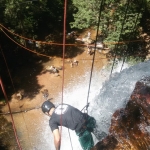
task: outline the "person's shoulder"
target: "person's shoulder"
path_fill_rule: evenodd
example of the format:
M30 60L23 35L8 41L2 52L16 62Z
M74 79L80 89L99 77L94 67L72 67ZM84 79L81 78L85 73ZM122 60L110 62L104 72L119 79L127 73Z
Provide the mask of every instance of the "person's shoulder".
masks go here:
M65 103L61 103L63 104L59 104L56 108L62 106L67 106L74 107L70 105Z
M69 104L65 104L65 102L63 105L71 109L77 109L75 107Z
M76 109L78 109L73 106L69 104L63 103L61 104L60 104L55 108L57 109L58 107L58 109L62 107L65 108Z

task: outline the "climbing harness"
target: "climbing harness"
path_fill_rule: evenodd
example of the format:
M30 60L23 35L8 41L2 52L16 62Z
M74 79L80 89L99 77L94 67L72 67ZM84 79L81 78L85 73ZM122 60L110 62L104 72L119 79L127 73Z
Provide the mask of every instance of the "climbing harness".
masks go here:
M86 103L88 104L84 106L81 110L82 112L85 108L86 111L88 108L90 103Z
M85 114L86 116L85 122L82 127L79 131L76 131L76 135L79 137L79 141L81 145L83 150L90 150L94 145L94 143L91 132L93 132L95 127L96 127L96 120L92 117L87 114Z

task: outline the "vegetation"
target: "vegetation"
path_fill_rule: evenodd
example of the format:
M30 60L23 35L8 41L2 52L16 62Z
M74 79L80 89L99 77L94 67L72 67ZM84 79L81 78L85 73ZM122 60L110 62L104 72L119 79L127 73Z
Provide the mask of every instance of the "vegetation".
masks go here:
M100 33L103 37L104 42L112 49L117 49L114 45L108 43L122 41L127 41L139 39L139 35L143 32L144 29L139 30L142 25L145 29L146 20L150 11L150 0L131 0L133 1L125 0L72 0L68 1L67 8L67 32L70 32L72 27L72 30L85 29L92 27L97 28L98 23L100 14L100 20L99 29ZM47 0L31 0L27 1L23 0L0 0L0 16L1 24L7 27L13 32L18 34L29 38L34 40L44 40L49 41L62 42L63 24L63 13L64 3L60 0L51 1ZM15 40L26 46L28 42L23 40L18 37L14 36ZM49 52L60 48L48 46L50 47ZM5 37L4 46L8 41L9 39ZM42 52L39 48L36 51ZM61 50L57 50L59 51L55 53L60 53ZM128 46L128 42L124 45ZM2 37L6 35L1 34ZM43 47L47 48L44 44ZM137 49L133 51L137 51ZM16 47L16 45L13 46ZM46 50L43 51L46 52Z
M150 13L149 9L150 9L149 5L149 0L135 0L131 1L125 0L105 0L103 4L102 4L100 20L100 27L99 29L104 38L104 40L107 44L107 42L135 40L141 34L139 30L141 23L141 18L145 17L143 12L147 12ZM73 15L74 17L74 22L70 23L71 27L81 28L79 29L87 28L91 26L97 26L100 13L100 5L102 1L103 0L85 0L87 1L81 0L73 0L73 3L77 10ZM114 47L112 44L110 47Z
M36 38L41 39L55 30L62 32L63 28L63 11L64 5L61 0L50 1L46 0L33 0L29 1L21 0L0 0L0 10L1 14L0 17L1 23L16 33L32 38ZM102 5L100 23L100 30L104 37L105 41L116 41L121 40L134 39L139 34L138 31L140 24L141 18L144 17L144 12L150 12L150 0L135 0L131 1L125 0L105 0ZM82 29L88 28L92 26L97 26L100 12L100 7L102 0L73 0L68 2L67 11L67 29L73 28Z

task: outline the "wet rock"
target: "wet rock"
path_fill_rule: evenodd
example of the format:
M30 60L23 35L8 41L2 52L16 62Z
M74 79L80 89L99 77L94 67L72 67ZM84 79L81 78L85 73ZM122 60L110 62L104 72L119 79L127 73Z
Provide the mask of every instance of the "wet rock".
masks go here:
M114 136L108 135L110 136L108 136L104 139L98 143L97 144L92 150L110 150L115 149L116 146L118 142Z
M109 135L101 141L97 143L93 149L94 150L120 150L122 149L127 150L125 149L132 150L146 150L150 149L150 77L145 77L136 83L135 88L132 93L126 107L116 111L113 115L111 121L111 126L109 130Z

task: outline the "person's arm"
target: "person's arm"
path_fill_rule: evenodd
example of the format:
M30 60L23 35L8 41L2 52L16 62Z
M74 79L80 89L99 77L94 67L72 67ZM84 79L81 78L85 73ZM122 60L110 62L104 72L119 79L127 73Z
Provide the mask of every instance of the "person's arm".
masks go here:
M61 140L60 136L59 131L60 130L57 129L53 130L54 142L56 150L60 150L60 144Z

